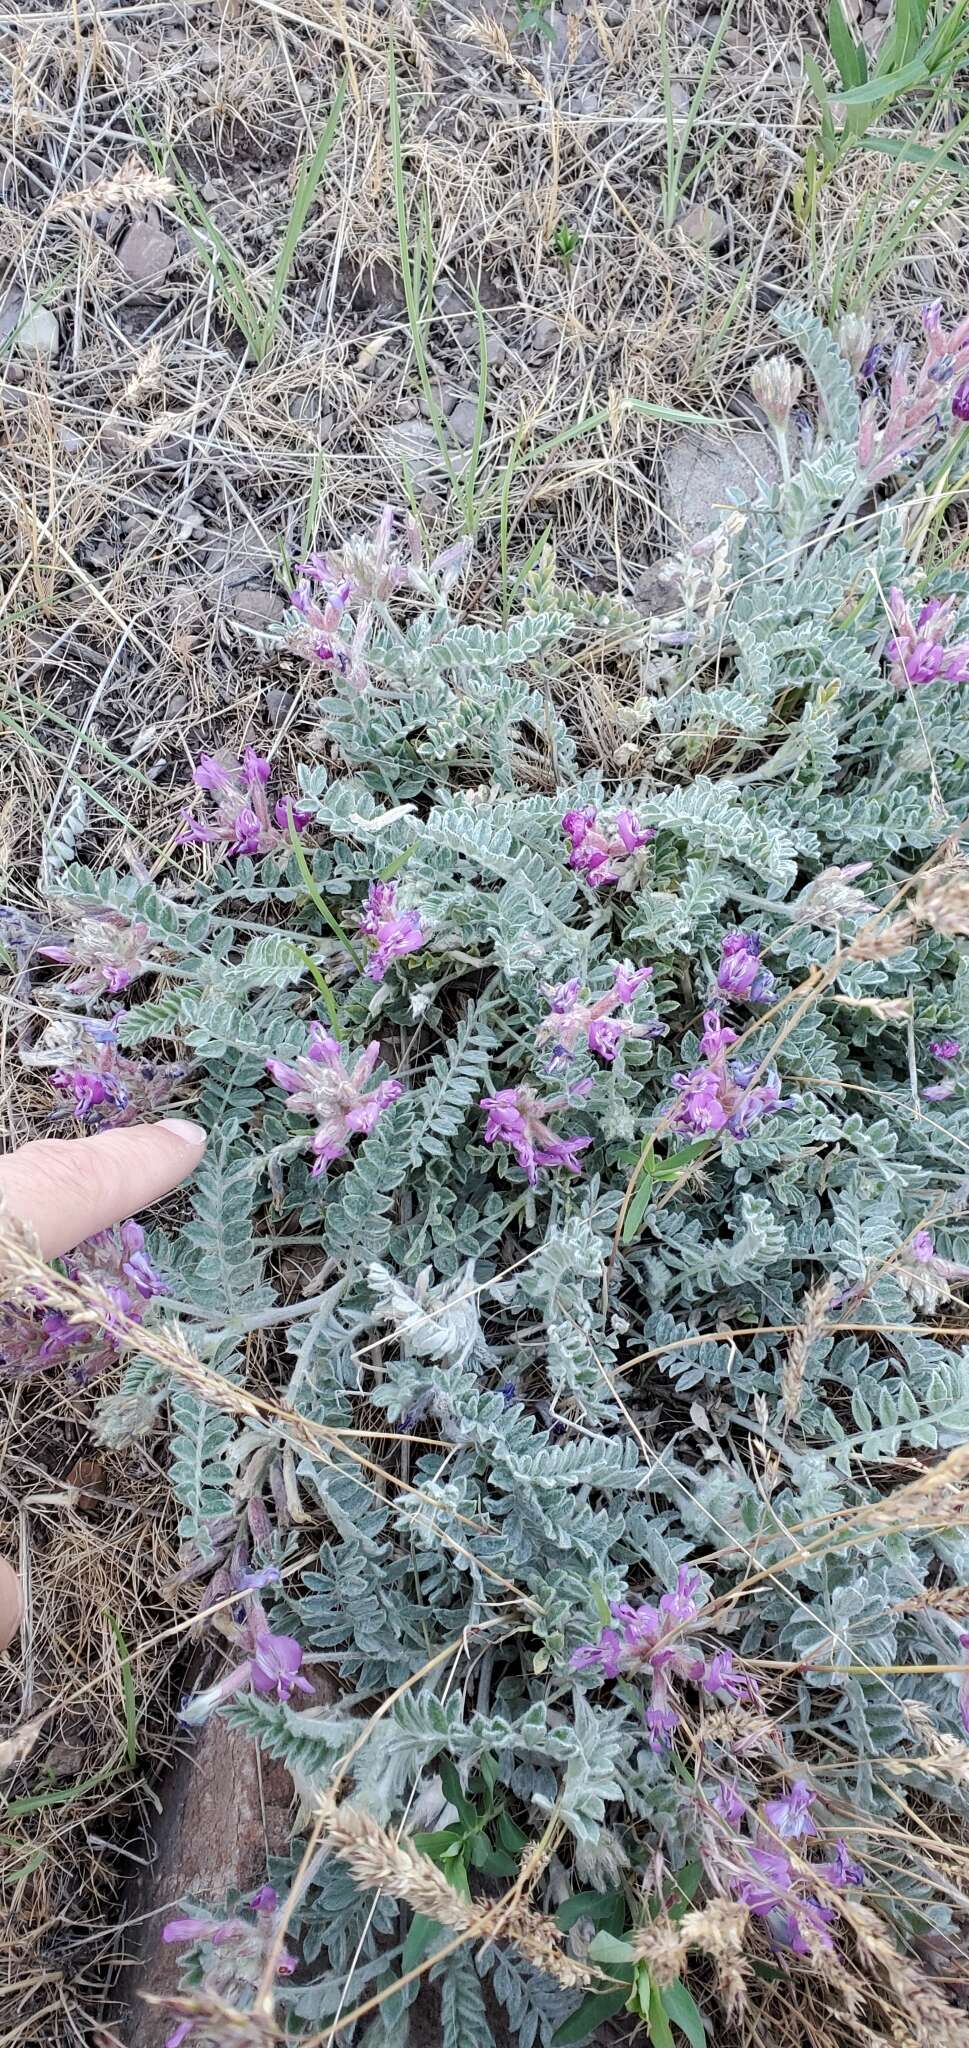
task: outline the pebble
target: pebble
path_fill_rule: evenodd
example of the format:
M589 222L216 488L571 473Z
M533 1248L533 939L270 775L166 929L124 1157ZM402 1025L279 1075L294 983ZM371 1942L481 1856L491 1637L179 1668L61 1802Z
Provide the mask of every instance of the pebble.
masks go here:
M665 450L662 463L661 502L672 532L672 546L676 550L694 543L719 526L735 500L751 500L760 480L774 484L781 473L776 449L768 433L745 427L726 439L690 430L675 436Z
M460 446L469 447L473 445L477 422L478 409L476 400L469 398L465 398L460 400L451 412L448 423L449 430Z
M253 630L264 631L274 624L282 620L286 608L284 600L277 592L258 587L247 586L234 591L231 602L231 612L235 622Z
M127 277L133 282L144 283L160 280L166 273L175 255L174 238L149 220L134 223L128 230L117 250L118 259Z
M496 368L507 360L508 350L502 337L499 333L492 331L487 334L485 351L486 359L489 368Z
M57 355L60 342L60 334L57 320L47 307L24 301L22 294L14 290L8 293L0 305L0 342L13 336L13 350L22 357L38 361L50 360Z
M696 203L688 208L679 216L676 224L684 238L694 245L716 250L728 237L730 230L729 223L721 213L706 204Z
M406 423L398 423L388 431L387 440L390 452L408 469L417 487L421 489L438 476L443 466L436 435L431 424L422 420Z
M531 348L536 355L548 355L557 348L560 340L561 330L558 321L549 316L541 316L534 324L531 334Z
M265 700L269 718L274 727L279 728L283 726L292 711L296 701L294 693L274 685L266 689Z

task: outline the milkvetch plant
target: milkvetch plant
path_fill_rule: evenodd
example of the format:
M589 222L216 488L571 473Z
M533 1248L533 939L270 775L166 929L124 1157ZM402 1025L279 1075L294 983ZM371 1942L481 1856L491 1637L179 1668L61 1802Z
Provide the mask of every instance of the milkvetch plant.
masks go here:
M840 2041L889 2037L902 1987L911 2039L956 2042L961 2019L924 1958L959 1931L960 1900L929 1846L965 1827L969 1538L964 1527L969 1378L961 1337L969 1256L965 1045L969 1022L966 697L969 581L919 559L923 499L958 436L967 329L926 313L926 364L872 381L856 330L842 348L809 314L779 312L785 354L755 379L773 412L803 407L798 459L673 568L676 609L646 627L630 606L566 589L546 556L524 577L521 613L499 628L464 615L465 546L427 561L416 526L383 513L374 535L308 558L278 652L318 676L326 754L287 779L260 753L202 757L172 865L154 877L68 867L46 931L5 923L47 1020L33 1057L84 1120L125 1115L133 1088L167 1088L211 1130L189 1217L122 1263L124 1376L100 1411L107 1442L166 1418L186 1569L231 1608L225 1668L184 1705L189 1722L219 1711L294 1772L313 1833L270 1877L280 1903L197 1939L193 2041L215 2040L227 1952L245 1954L235 1993L299 2036L404 2045L422 1967L438 1988L444 2048L491 2043L491 1991L522 2044L583 2040L608 2012L634 2011L658 2048L716 2037L746 2002L767 2039L791 1997L836 2001ZM604 778L572 718L578 654L623 641L624 779ZM39 1301L21 1312L7 1358L51 1370L66 1354ZM272 1378L271 1402L251 1393L254 1337ZM149 1338L177 1321L183 1354L168 1352ZM281 1254L305 1239L299 1287ZM106 1314L102 1365L119 1352Z

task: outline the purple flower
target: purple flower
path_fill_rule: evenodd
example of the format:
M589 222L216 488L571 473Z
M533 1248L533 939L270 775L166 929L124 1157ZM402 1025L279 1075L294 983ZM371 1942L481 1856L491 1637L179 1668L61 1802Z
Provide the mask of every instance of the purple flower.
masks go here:
M962 378L953 391L951 402L951 409L954 417L963 422L969 422L969 375Z
M706 1059L688 1074L673 1074L672 1082L680 1097L671 1117L675 1128L705 1137L726 1129L736 1137L745 1137L754 1125L765 1117L792 1106L793 1098L782 1097L779 1077L773 1066L764 1070L756 1086L752 1084L756 1066L727 1060L726 1051L736 1042L737 1034L722 1024L717 1011L706 1011L700 1049Z
M910 1249L914 1257L921 1263L926 1264L934 1258L934 1242L932 1236L927 1230L921 1229L914 1234L911 1240Z
M186 1726L196 1726L205 1721L214 1708L239 1691L249 1687L258 1695L288 1702L295 1690L312 1695L312 1685L301 1675L302 1647L294 1637L273 1633L258 1597L251 1602L241 1643L247 1652L242 1661L230 1667L216 1683L183 1702L179 1717Z
M595 1642L578 1646L569 1661L572 1671L598 1671L604 1680L640 1671L649 1677L651 1689L645 1717L652 1749L665 1747L679 1723L671 1691L671 1680L675 1678L735 1700L750 1701L757 1697L752 1681L736 1669L730 1651L719 1650L708 1658L698 1644L680 1640L682 1632L698 1619L699 1576L688 1567L680 1567L675 1591L663 1594L657 1604L618 1602L611 1604L614 1626L604 1626Z
M863 1867L850 1857L845 1842L840 1839L836 1843L834 1857L832 1861L816 1865L818 1872L833 1886L842 1888L859 1886L865 1882L865 1873Z
M943 1101L952 1097L956 1092L956 1084L951 1078L925 1086L921 1091L923 1098L933 1101Z
M957 682L969 680L969 640L948 644L948 636L958 605L958 598L932 599L921 607L915 620L905 596L896 586L890 592L889 606L894 632L886 644L885 654L893 663L892 680L898 690L926 685L940 678Z
M712 1806L734 1828L739 1827L745 1819L747 1808L736 1782L728 1783L724 1781L715 1790L711 1799Z
M289 817L298 833L310 822L312 812L291 799L279 800L270 815L267 787L272 773L269 761L246 747L241 764L202 754L194 770L195 785L214 799L214 813L205 823L190 815L185 818L177 839L182 844L222 845L230 856L247 855L261 856L289 844Z
M571 809L562 816L562 828L570 843L569 867L584 876L590 886L597 887L618 883L622 889L630 889L639 878L640 868L635 856L655 837L655 828L640 829L632 812L626 808L618 811L611 831L599 823L596 807L590 806L583 809Z
M733 999L758 1004L769 1002L774 992L775 983L773 975L760 965L761 939L759 934L734 930L724 935L717 978L719 990Z
M239 1912L221 1919L206 1913L178 1916L164 1925L160 1935L164 1944L205 1943L213 1953L206 1958L202 1988L217 1996L226 1997L234 1993L233 2004L238 2002L238 1991L244 1986L257 1984L274 1937L278 1915L278 1897L272 1884L263 1885L246 1904L253 1919L244 1919ZM180 2048L195 2030L195 2018L180 2022L168 2037L165 2048ZM278 1975L288 1976L296 1969L298 1958L284 1946L275 1967Z
M315 1022L310 1025L305 1052L290 1062L269 1058L265 1064L272 1078L288 1094L290 1111L302 1112L315 1119L317 1126L310 1143L314 1156L313 1177L323 1174L328 1166L347 1152L353 1137L371 1133L380 1114L404 1093L402 1082L389 1078L368 1089L366 1085L380 1056L380 1045L375 1039L348 1067L346 1049Z
M38 950L42 956L63 965L81 968L81 973L67 987L70 994L120 993L152 964L159 962L160 955L153 950L147 925L140 921L129 922L111 912L100 912L80 917L67 942L41 944Z
M397 884L392 881L374 881L369 886L366 909L359 922L359 932L373 942L366 968L367 977L381 983L393 961L421 949L426 940L420 917L415 911L397 909Z
M961 1043L953 1038L932 1039L929 1043L929 1051L939 1062L946 1062L958 1059L961 1055Z
M736 1897L746 1904L754 1915L767 1921L775 1938L798 1954L809 1955L816 1944L830 1950L832 1944L829 1927L835 1916L833 1908L823 1906L816 1896L795 1892L795 1872L789 1858L781 1851L752 1846L748 1851L749 1864L746 1870L731 1875L730 1887Z
M946 388L950 393L949 404L956 418L962 418L963 389L969 372L969 320L964 319L947 334L942 327L940 306L936 303L922 310L926 345L923 359L911 376L907 349L897 349L891 361L886 394L873 393L862 408L858 448L859 465L867 480L873 483L892 475L925 449L945 428Z
M100 1328L78 1326L60 1309L46 1309L39 1295L35 1310L0 1305L0 1365L21 1378L63 1361L69 1354L76 1359L72 1371L79 1381L86 1382L115 1362L124 1334L116 1317L123 1317L126 1323L140 1323L146 1303L167 1291L166 1284L148 1258L143 1230L135 1221L127 1221L117 1228L99 1233L81 1244L62 1262L70 1280L98 1285L106 1302Z
M797 1780L788 1794L765 1802L762 1809L765 1822L778 1834L787 1840L795 1840L817 1835L818 1830L810 1812L817 1794L803 1781Z
M530 1185L536 1186L539 1166L563 1166L571 1173L579 1173L578 1155L593 1143L589 1135L566 1138L555 1135L547 1121L549 1116L587 1095L594 1083L589 1080L577 1082L572 1090L541 1100L529 1086L499 1090L495 1095L481 1098L480 1107L488 1113L484 1142L490 1145L500 1141L512 1149Z
M88 1020L73 1033L75 1064L60 1067L50 1075L52 1087L71 1099L70 1110L75 1116L97 1128L118 1127L137 1122L166 1103L186 1071L181 1063L159 1063L127 1057L118 1050L116 1029L112 1026L99 1026ZM58 1115L70 1113L66 1107Z
M536 1030L536 1047L552 1043L556 1058L570 1057L575 1051L577 1043L582 1038L591 1052L610 1062L614 1060L624 1036L647 1036L651 1028L632 1019L615 1017L612 1013L618 1007L630 1004L653 973L651 966L635 970L625 963L615 970L613 988L592 1001L587 993L580 998L580 981L574 978L555 988L546 987L550 1010Z

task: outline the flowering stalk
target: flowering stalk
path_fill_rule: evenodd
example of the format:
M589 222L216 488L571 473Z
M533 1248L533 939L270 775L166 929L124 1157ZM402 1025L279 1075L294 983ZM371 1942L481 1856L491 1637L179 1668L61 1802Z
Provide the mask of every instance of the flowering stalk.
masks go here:
M626 963L616 969L612 989L592 1000L580 994L581 983L576 977L559 986L545 988L551 1008L539 1025L536 1034L536 1047L552 1045L554 1060L572 1057L580 1040L584 1041L589 1051L609 1062L614 1061L624 1037L640 1037L652 1035L657 1027L613 1015L615 1009L630 1005L652 974L651 966L635 970Z
M483 1140L488 1145L501 1141L512 1149L531 1186L536 1186L539 1166L564 1166L571 1174L579 1173L578 1155L593 1143L590 1136L559 1137L550 1129L547 1119L551 1115L588 1095L594 1084L590 1078L576 1083L569 1091L541 1100L529 1086L497 1091L495 1095L481 1098L480 1107L489 1113Z
M942 431L949 412L961 419L962 391L969 368L969 318L964 318L948 335L941 324L941 301L923 308L922 321L926 344L923 359L912 381L905 349L896 350L892 365L884 424L878 427L879 401L874 393L863 405L858 445L858 464L867 484L877 483L896 473Z
M118 995L151 966L160 964L160 956L152 947L148 926L140 921L129 922L113 913L106 911L80 917L68 941L43 943L38 950L42 956L59 964L80 968L78 977L66 985L66 993L73 995L104 993Z
M780 1844L789 1841L805 1842L820 1835L812 1810L817 1794L801 1779L784 1796L764 1802L759 1817L748 1815L741 1802L741 1812L720 1802L717 1807L730 1830L729 1844L720 1837L704 1845L704 1859L716 1879L756 1916L764 1919L777 1945L807 1957L817 1948L832 1949L830 1926L835 1917L834 1908L821 1902L812 1886L812 1873L837 1890L862 1885L866 1874L850 1856L843 1840L836 1843L833 1857L825 1862L796 1864ZM743 1816L750 1820L753 1834L748 1838L738 1832Z
M708 1656L696 1643L681 1641L683 1630L699 1619L699 1575L681 1566L674 1592L662 1594L657 1605L612 1602L610 1611L617 1626L605 1626L596 1641L579 1646L569 1660L572 1671L599 1671L606 1680L638 1672L649 1676L651 1691L645 1717L653 1750L665 1748L680 1722L671 1691L671 1679L689 1682L705 1692L735 1701L754 1702L757 1696L753 1682L735 1666L731 1652L721 1649Z
M267 1957L272 1954L279 1917L279 1899L274 1887L266 1883L245 1903L255 1919L243 1919L238 1912L220 1919L208 1913L177 1916L162 1927L161 1937L164 1944L206 1944L210 1952L204 1959L203 1989L232 2007L248 2006L253 1992L258 1988ZM187 2018L179 2022L166 2039L165 2048L181 2048L198 2029L195 2018ZM277 1976L290 1976L297 1967L298 1957L283 1946L274 1964Z
M902 592L893 586L888 601L894 631L886 644L885 654L892 662L892 681L898 690L923 686L938 679L960 682L969 680L969 639L949 644L948 636L959 602L957 598L933 599L922 605L916 618Z
M117 1020L110 1023L89 1019L73 1034L72 1063L63 1065L51 1074L51 1085L69 1100L58 1114L72 1114L92 1128L122 1127L154 1113L170 1098L186 1071L184 1064L154 1062L126 1057L118 1047Z
M370 943L366 971L367 976L376 982L383 981L392 962L421 949L426 941L420 916L412 910L402 910L397 908L397 883L378 880L370 884L365 912L361 918L358 929Z
M775 987L774 975L760 965L761 939L760 934L734 930L724 935L716 984L721 992L734 999L763 1005L771 1000Z
M196 1726L205 1721L216 1707L239 1691L248 1688L258 1695L288 1702L295 1691L312 1695L313 1687L300 1673L303 1651L296 1638L272 1632L260 1601L253 1597L240 1642L248 1653L211 1686L183 1701L178 1718L187 1726Z
M401 1096L404 1084L391 1077L368 1089L366 1085L380 1056L379 1041L372 1041L349 1067L346 1062L346 1049L315 1021L310 1025L305 1052L291 1061L267 1059L267 1071L289 1097L288 1108L312 1116L318 1124L310 1142L315 1161L311 1171L316 1178L347 1151L353 1138L370 1133L381 1113Z
M419 529L409 513L403 519L403 552L396 545L397 520L392 507L384 506L371 536L355 536L341 552L313 552L296 569L302 579L291 599L298 620L290 641L296 651L329 666L358 693L366 691L371 681L365 655L376 608L385 606L401 588L442 600L455 581L467 558L470 545L466 540L445 550L426 565ZM350 615L350 607L358 601L362 606L355 624Z
M203 822L188 814L178 835L180 844L222 845L229 855L263 855L289 845L289 818L297 832L304 830L313 813L290 799L279 799L270 815L267 787L271 774L270 762L246 747L241 762L221 761L210 755L201 755L193 773L196 787L214 797L214 809L209 819Z
M756 1065L727 1060L727 1051L737 1040L737 1033L723 1025L716 1011L706 1011L700 1048L705 1060L688 1074L673 1074L673 1086L679 1091L679 1101L672 1114L673 1127L699 1136L710 1135L725 1129L738 1138L745 1137L762 1118L792 1106L793 1098L783 1098L779 1077L773 1066L767 1069L756 1086L752 1085Z
M131 1220L82 1242L62 1263L70 1280L97 1285L104 1299L104 1318L100 1331L82 1329L61 1309L45 1308L40 1289L35 1290L37 1305L35 1311L7 1304L0 1306L0 1365L17 1377L31 1376L76 1354L71 1376L83 1384L112 1364L121 1348L122 1332L114 1327L113 1314L140 1323L147 1303L168 1289L147 1255L143 1229Z
M569 868L582 874L592 888L615 884L623 891L628 891L641 879L644 871L638 855L655 837L655 828L640 829L632 812L627 809L618 810L612 830L600 823L594 806L583 809L571 809L562 816L562 829L570 843Z

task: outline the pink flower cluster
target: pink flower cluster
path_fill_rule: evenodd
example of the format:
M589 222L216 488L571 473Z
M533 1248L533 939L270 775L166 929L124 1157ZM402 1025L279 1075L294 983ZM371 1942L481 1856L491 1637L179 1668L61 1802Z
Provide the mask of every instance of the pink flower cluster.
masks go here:
M70 1100L59 1114L72 1114L93 1128L120 1127L134 1122L157 1111L171 1096L186 1070L182 1063L165 1063L129 1058L117 1048L117 1024L88 1019L74 1036L72 1064L66 1064L51 1073L51 1085Z
M645 1717L652 1749L658 1750L666 1746L679 1724L670 1684L675 1679L698 1686L702 1691L736 1701L755 1702L757 1695L753 1682L735 1666L731 1651L720 1649L709 1655L694 1642L682 1640L683 1631L698 1621L698 1574L681 1566L674 1592L662 1594L657 1604L612 1603L610 1611L617 1626L605 1626L595 1642L582 1645L571 1656L570 1667L573 1671L598 1671L605 1680L631 1674L647 1674L652 1689Z
M73 928L69 941L42 944L38 949L42 956L59 964L82 969L77 978L65 986L72 996L99 993L120 994L158 958L153 952L148 927L141 921L130 921L107 911L81 917Z
M272 1631L260 1600L253 1597L239 1643L246 1653L240 1661L232 1666L213 1685L183 1701L178 1717L187 1727L202 1724L216 1707L239 1691L248 1688L258 1695L288 1702L295 1691L312 1695L313 1687L301 1674L303 1651L298 1639Z
M674 1127L697 1136L712 1135L724 1129L741 1139L763 1118L792 1105L792 1098L783 1098L776 1069L767 1068L754 1086L756 1062L749 1065L727 1059L727 1051L737 1040L738 1034L723 1024L716 1010L704 1014L704 1030L699 1046L705 1060L688 1074L676 1074L671 1078L680 1096L672 1117Z
M718 1840L706 1845L705 1857L714 1875L756 1916L765 1920L776 1942L800 1955L810 1955L814 1946L833 1947L829 1927L835 1916L834 1909L823 1904L812 1888L812 1873L837 1889L864 1884L865 1873L839 1838L832 1859L799 1868L778 1842L817 1839L819 1832L812 1810L817 1794L802 1780L797 1780L786 1794L763 1803L759 1817L749 1812L736 1786L723 1786L713 1803L732 1831L749 1819L752 1831L750 1839L733 1831L728 1846Z
M761 966L760 959L762 941L759 934L735 930L724 935L716 984L720 991L732 999L758 1005L771 1001L775 986L774 975Z
M466 561L470 543L456 543L425 565L419 528L409 513L403 519L403 552L397 548L397 522L393 507L384 506L372 536L352 540L344 549L330 553L313 552L296 570L302 580L290 600L301 623L294 638L295 649L326 665L358 692L368 689L370 679L365 652L376 606L383 606L402 588L445 595ZM362 605L355 624L348 608L357 603Z
M82 1243L62 1262L70 1280L96 1284L105 1297L105 1315L99 1331L76 1325L61 1309L45 1308L40 1299L34 1312L11 1305L0 1305L0 1364L14 1376L25 1377L62 1363L76 1353L71 1375L83 1384L114 1362L120 1348L122 1332L114 1320L114 1312L129 1322L140 1322L147 1302L167 1291L165 1283L147 1256L143 1229L131 1219Z
M377 881L370 884L366 908L358 927L361 934L371 943L366 968L367 976L376 982L383 981L390 966L394 961L421 949L426 940L419 914L411 910L400 910L397 906L397 884L393 881Z
M655 828L640 829L630 809L619 809L612 829L600 823L596 807L590 806L582 809L571 809L562 816L562 828L570 844L569 867L583 875L592 888L617 883L621 889L630 889L639 878L640 866L636 859L637 854L656 837Z
M929 1041L929 1052L944 1068L963 1057L961 1043L951 1037ZM945 1101L957 1093L957 1080L946 1071L942 1079L930 1083L921 1089L924 1098L931 1101Z
M310 822L311 811L290 799L279 799L270 815L267 787L271 774L270 762L247 746L240 763L202 754L194 770L194 785L214 798L213 813L203 822L190 815L185 818L178 836L180 844L222 845L230 856L248 855L261 856L289 844L289 817L298 833Z
M207 1943L218 1953L204 1977L204 1988L233 2005L242 1991L257 1984L274 1935L279 1902L275 1888L267 1882L246 1903L248 1911L256 1915L255 1921L243 1919L238 1912L220 1919L209 1913L177 1916L163 1926L161 1937L164 1944ZM181 2048L203 2022L191 2017L179 2021L166 2039L165 2048ZM283 1946L276 1964L276 1974L289 1977L297 1967L298 1957Z
M536 1046L552 1045L555 1059L571 1057L582 1040L589 1051L609 1062L614 1060L624 1037L650 1036L656 1027L613 1015L616 1009L631 1004L652 974L651 966L635 969L625 963L615 970L613 988L590 1001L587 990L583 996L579 979L574 978L557 987L546 988L551 1010L537 1027Z
M894 474L922 450L942 430L949 411L959 420L969 415L969 318L965 318L948 333L942 328L941 301L923 308L922 321L926 342L925 353L913 381L910 377L906 350L897 350L892 364L887 399L887 414L879 428L880 401L875 393L862 406L858 451L859 467L869 483L876 483Z
M894 631L886 644L885 654L892 662L892 680L896 688L920 687L940 679L956 682L969 681L969 639L949 644L948 637L959 602L957 598L933 599L922 605L916 618L900 589L892 587L889 606Z
M593 1081L589 1079L576 1082L571 1089L541 1100L529 1086L504 1089L481 1099L480 1107L488 1113L484 1137L485 1144L506 1143L512 1150L530 1185L536 1185L539 1167L563 1166L573 1175L580 1171L577 1157L593 1143L590 1136L560 1137L553 1132L548 1123L549 1116L580 1101L592 1091Z
M348 1150L353 1137L371 1133L380 1114L401 1096L404 1084L391 1077L368 1089L367 1085L380 1056L379 1041L374 1041L348 1066L346 1049L315 1021L310 1025L305 1052L289 1062L271 1058L265 1063L272 1078L289 1095L288 1109L308 1114L318 1124L310 1142L315 1161L311 1173L317 1177Z

